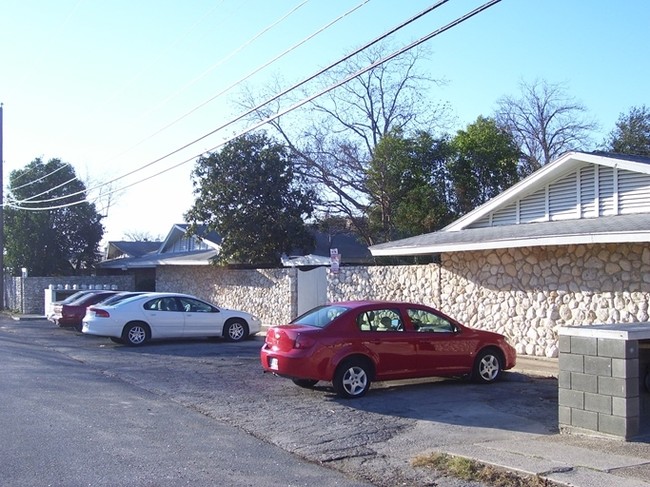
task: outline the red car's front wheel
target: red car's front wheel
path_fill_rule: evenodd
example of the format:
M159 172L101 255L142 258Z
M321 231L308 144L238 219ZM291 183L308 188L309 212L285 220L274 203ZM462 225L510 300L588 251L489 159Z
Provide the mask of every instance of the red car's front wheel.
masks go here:
M485 350L478 355L474 364L474 368L472 374L472 379L477 382L484 383L490 383L499 379L503 369L501 356L496 352L492 350Z

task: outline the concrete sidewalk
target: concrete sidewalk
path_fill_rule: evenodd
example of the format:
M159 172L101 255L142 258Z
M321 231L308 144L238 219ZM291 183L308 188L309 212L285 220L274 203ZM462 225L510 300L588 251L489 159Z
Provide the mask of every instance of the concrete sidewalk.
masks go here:
M545 358L517 355L517 363L515 367L512 371L527 375L531 375L541 377L551 377L558 378L559 372L559 364L557 358Z
M576 487L593 487L597 486L618 487L650 487L650 436L627 442L616 438L596 437L590 435L562 434L547 435L524 433L512 431L510 439L497 438L493 441L461 442L439 448L439 452L471 459L521 474L538 476L561 485ZM538 378L557 378L559 373L558 360L523 356L519 356L517 366L510 372Z

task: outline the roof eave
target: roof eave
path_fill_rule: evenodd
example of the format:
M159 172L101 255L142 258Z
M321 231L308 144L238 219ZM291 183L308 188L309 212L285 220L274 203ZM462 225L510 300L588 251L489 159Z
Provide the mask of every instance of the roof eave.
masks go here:
M406 256L436 254L447 252L479 251L512 248L533 247L588 244L629 243L639 243L650 242L650 231L633 232L554 236L510 239L465 243L450 243L421 246L397 247L381 249L370 249L373 256Z

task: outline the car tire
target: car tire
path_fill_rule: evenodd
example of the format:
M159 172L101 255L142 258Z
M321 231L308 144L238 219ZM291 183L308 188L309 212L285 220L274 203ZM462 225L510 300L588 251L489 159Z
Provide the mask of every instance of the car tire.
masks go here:
M130 346L139 346L145 343L150 337L150 333L148 327L143 323L135 322L137 323L131 323L125 326L124 331L123 329L122 339L124 343Z
M311 389L313 389L315 385L319 382L318 380L308 379L292 379L293 383L298 386L302 388Z
M501 377L503 371L503 367L501 355L494 350L488 349L479 353L474 363L471 377L474 382L483 383L491 383L497 380Z
M248 328L247 323L243 320L239 319L235 319L227 322L224 327L223 334L226 340L232 342L236 342L244 340L248 335Z
M370 368L366 362L356 359L343 362L336 370L333 381L333 385L336 392L339 397L347 399L352 398L358 398L364 396L370 387L371 381L371 377Z

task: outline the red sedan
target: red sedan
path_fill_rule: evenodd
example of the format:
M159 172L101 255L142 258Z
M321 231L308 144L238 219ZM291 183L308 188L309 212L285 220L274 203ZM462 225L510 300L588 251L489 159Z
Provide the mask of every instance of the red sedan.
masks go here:
M319 381L331 381L337 394L345 398L361 397L367 392L372 381L378 381L439 376L469 376L477 382L489 383L498 379L503 371L515 367L516 351L501 334L469 328L433 308L418 304L391 302L351 301L331 304L315 308L287 324L269 328L260 354L261 364L265 371L288 378L301 387L312 387Z

